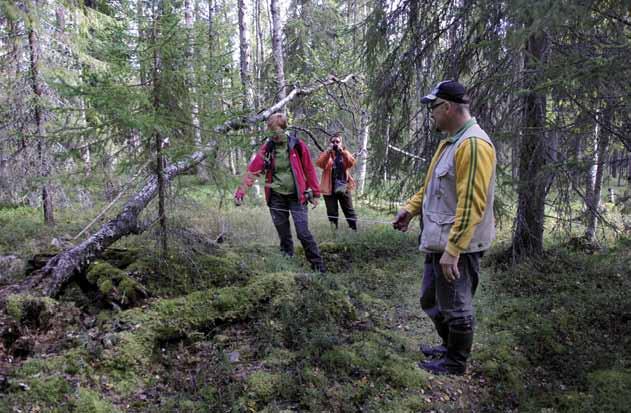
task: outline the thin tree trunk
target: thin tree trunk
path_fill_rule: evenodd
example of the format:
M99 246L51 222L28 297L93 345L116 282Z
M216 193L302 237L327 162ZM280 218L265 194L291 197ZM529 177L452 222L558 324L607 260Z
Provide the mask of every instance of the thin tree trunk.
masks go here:
M281 19L279 7L279 0L271 0L270 4L272 21L272 45L274 60L276 74L277 94L277 100L283 99L286 95L286 85L284 71L284 69Z
M214 33L213 19L214 15L214 0L208 0L208 56L209 58L207 64L207 68L209 73L211 73L214 61L214 49L213 47L215 38Z
M359 160L358 167L358 191L360 195L364 193L365 189L366 176L368 159L368 153L367 149L369 140L369 131L370 125L369 114L367 110L362 110L361 117L361 123L362 127L361 132L361 140Z
M16 81L18 77L19 73L19 51L20 47L19 38L19 24L18 20L13 19L9 17L7 24L8 24L9 46L9 51L7 56L7 60L10 65L10 73L12 81Z
M389 156L390 134L390 124L389 117L387 117L386 120L387 124L386 125L386 142L384 154L383 169L383 175L384 183L387 183L388 179L388 160Z
M622 183L622 174L623 176L622 164L624 161L624 151L620 152L618 152L618 156L616 158L616 168L618 172L618 185L619 187Z
M254 69L256 81L255 101L257 107L261 106L263 97L263 82L264 52L264 40L261 23L261 0L255 0L255 8L254 19L256 38L256 45Z
M585 234L585 238L590 242L594 242L597 222L597 218L599 213L603 176L608 164L606 160L609 141L609 134L601 128L597 120L595 127L595 132L596 150L594 156L594 162L592 166L594 170L593 179L590 183L594 186L590 186L589 196L586 196L587 216L587 222ZM609 121L609 112L607 109L603 119L607 126Z
M591 138L590 147L591 145L590 161L588 167L587 173L585 176L585 202L588 216L596 208L593 203L594 195L594 191L596 184L596 179L598 167L598 159L599 135L601 130L599 122L600 115L598 115L594 126L594 132Z
M251 48L250 35L247 20L247 10L248 0L238 0L238 14L239 28L240 50L240 75L243 88L244 98L244 107L247 112L252 112L254 109L254 96L252 84L251 61ZM257 197L261 197L262 193L260 185L256 184L253 187ZM256 140L253 136L250 141L252 148L256 148Z
M40 66L40 49L38 33L35 26L35 21L33 15L38 6L38 1L34 0L30 5L32 6L27 13L29 21L28 34L28 39L30 54L31 84L33 92L35 95L34 114L36 130L38 159L39 161L40 175L43 181L41 192L44 221L46 225L54 225L55 221L54 219L52 195L49 185L49 168L45 145L46 142L45 137L46 132L44 115L42 105L42 101L44 97L43 86L41 82L39 74Z
M195 84L195 62L194 57L195 53L194 49L193 14L191 0L184 0L184 7L185 27L187 31L187 51L186 55L187 61L187 81L191 99L191 121L195 146L202 147L201 128L199 117L199 105L197 101L197 94ZM206 165L203 163L196 167L196 174L199 180L204 183L208 182L209 178Z
M166 257L168 253L168 243L167 220L165 206L166 193L165 180L163 172L164 162L164 158L162 153L163 141L160 131L156 129L154 133L154 142L156 153L156 172L158 192L158 212L160 227L160 243L162 256ZM161 85L159 76L161 61L158 47L153 47L153 105L155 114L159 116L161 111L160 90ZM160 1L153 18L152 42L156 46L159 35L157 27L159 24L162 14L163 3Z
M545 207L546 189L548 182L546 173L547 155L545 123L546 117L546 95L536 89L543 76L542 69L547 57L548 41L546 34L540 31L531 35L527 41L525 61L527 94L524 99L523 133L520 151L518 202L512 246L514 260L518 261L525 257L540 256L543 252L544 211Z
M238 0L239 41L240 47L240 75L242 84L244 91L244 106L247 111L252 111L254 108L254 98L252 85L251 62L251 48L250 35L247 20L247 0Z

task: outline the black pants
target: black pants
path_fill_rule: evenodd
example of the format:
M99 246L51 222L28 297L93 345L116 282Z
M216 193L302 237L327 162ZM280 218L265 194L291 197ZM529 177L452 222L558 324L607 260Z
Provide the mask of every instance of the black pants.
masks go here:
M324 195L325 202L329 221L338 227L338 218L339 214L338 205L338 201L341 207L350 228L356 231L357 227L357 216L352 203L352 197L350 192L348 191L342 194L333 193L330 195Z
M297 235L303 247L306 258L314 268L323 268L323 263L318 246L308 227L308 209L306 205L302 205L295 196L289 195L283 195L272 191L268 205L270 209L271 216L280 240L280 248L281 252L292 257L294 253L294 248L289 218L289 210L291 214L294 223Z

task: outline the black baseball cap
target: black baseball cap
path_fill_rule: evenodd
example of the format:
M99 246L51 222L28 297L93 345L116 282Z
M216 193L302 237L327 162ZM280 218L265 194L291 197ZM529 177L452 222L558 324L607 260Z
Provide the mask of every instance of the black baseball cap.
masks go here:
M468 97L465 93L465 87L457 81L451 80L445 80L438 83L430 93L422 98L421 99L421 104L428 104L439 98L449 101L466 104L470 101Z

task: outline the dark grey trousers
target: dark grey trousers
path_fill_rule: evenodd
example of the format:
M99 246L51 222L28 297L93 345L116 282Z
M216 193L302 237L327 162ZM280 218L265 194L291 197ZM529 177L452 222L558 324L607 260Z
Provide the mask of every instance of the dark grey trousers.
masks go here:
M323 263L318 246L308 227L308 209L306 205L301 205L296 196L286 195L282 195L272 191L270 197L268 205L270 209L271 216L280 240L280 248L281 252L292 257L294 253L294 247L289 219L289 210L291 214L294 223L297 235L303 247L306 258L314 267L320 268Z
M478 285L480 262L483 252L461 254L458 263L460 278L450 283L445 280L439 263L442 253L426 253L423 278L420 295L421 307L434 323L440 336L447 340L443 335L450 327L463 328L473 328L475 320L473 304L473 299Z
M324 195L326 208L329 221L334 224L337 229L338 225L338 217L339 213L338 206L338 202L341 207L350 228L356 231L357 227L357 216L353 206L351 193L347 191L343 194L334 193L330 195Z

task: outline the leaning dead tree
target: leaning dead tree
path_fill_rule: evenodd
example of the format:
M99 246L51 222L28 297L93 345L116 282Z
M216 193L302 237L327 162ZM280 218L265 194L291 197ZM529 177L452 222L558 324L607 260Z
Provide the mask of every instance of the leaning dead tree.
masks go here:
M91 262L97 258L110 246L123 237L134 234L140 234L151 225L140 222L139 216L156 195L158 190L158 177L154 175L149 177L143 187L126 201L121 212L114 218L105 224L94 234L79 244L68 249L51 258L45 266L29 275L26 279L19 283L7 286L0 290L0 304L4 305L7 296L14 293L26 292L54 297L58 295L64 286L76 276L84 272ZM223 133L244 128L265 120L272 114L280 110L293 99L311 94L326 86L337 83L348 83L355 80L355 75L351 74L342 79L331 76L312 86L301 88L294 88L286 97L270 107L254 115L238 119L228 121L214 129L214 133ZM164 181L169 182L177 176L194 167L204 160L213 148L209 147L194 153L184 160L170 165L163 170Z

